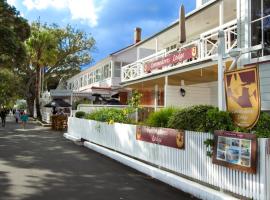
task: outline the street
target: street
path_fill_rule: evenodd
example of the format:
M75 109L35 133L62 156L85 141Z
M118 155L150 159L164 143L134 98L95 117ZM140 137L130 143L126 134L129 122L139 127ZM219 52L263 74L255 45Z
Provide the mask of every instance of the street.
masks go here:
M26 129L22 129L21 124L16 124L13 117L9 117L5 128L0 126L0 200L77 200L84 199L102 200L106 199L115 200L135 200L139 199L146 200L180 200L197 199L190 195L182 192L138 172L104 156L83 147L76 145L69 141L63 138L63 133L51 131L49 128L39 126L33 122L27 124Z

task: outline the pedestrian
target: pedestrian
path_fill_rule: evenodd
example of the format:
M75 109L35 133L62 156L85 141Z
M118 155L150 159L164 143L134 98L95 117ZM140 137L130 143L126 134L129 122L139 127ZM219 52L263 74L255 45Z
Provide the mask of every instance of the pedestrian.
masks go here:
M20 118L20 114L19 110L16 110L14 115L16 122L17 123L18 123Z
M20 118L21 118L23 129L25 129L26 124L28 120L28 116L26 112L23 112Z
M0 114L1 119L2 123L2 127L5 127L6 119L6 117L7 113L5 109L1 109Z

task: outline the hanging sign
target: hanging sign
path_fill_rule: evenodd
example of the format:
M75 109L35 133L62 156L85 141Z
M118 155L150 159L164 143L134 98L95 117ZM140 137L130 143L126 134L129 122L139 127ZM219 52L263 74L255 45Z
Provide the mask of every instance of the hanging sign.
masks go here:
M156 128L144 126L137 126L136 135L136 139L139 140L160 145L171 147L179 149L183 149L184 147L185 136L184 131L179 131L174 129L164 128Z
M240 127L250 129L255 126L258 120L260 114L261 106L260 96L259 79L258 71L256 66L251 67L233 71L225 72L225 87L226 97L227 109L232 115L233 120L236 125Z
M215 131L214 139L215 141L213 156L213 163L234 169L251 173L256 173L257 157L256 159L257 153L257 142L256 135L252 134L224 131Z
M152 62L146 63L144 66L144 71L148 73L152 72L154 70L159 69L163 69L164 67L169 65L178 63L190 59L197 57L197 47L188 47L190 48L185 48L179 52L171 54L167 56Z

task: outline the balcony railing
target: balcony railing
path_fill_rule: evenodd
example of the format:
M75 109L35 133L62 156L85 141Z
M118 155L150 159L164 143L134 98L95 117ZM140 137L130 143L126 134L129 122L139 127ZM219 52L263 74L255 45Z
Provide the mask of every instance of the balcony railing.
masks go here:
M183 46L181 46L179 50L169 51L163 50L125 66L121 68L121 81L125 82L138 79L147 76L154 74L163 72L170 69L184 66L190 64L213 58L213 57L217 56L218 44L218 32L220 29L224 29L225 39L225 52L228 53L232 49L237 47L237 22L238 21L234 20L230 22L209 31L202 33L198 39L191 42ZM161 68L163 69L154 70L150 72L145 70L146 63L154 62L166 57L174 53L181 52L188 48L192 47L196 47L197 54L196 58L187 59L180 62L176 64L170 64Z

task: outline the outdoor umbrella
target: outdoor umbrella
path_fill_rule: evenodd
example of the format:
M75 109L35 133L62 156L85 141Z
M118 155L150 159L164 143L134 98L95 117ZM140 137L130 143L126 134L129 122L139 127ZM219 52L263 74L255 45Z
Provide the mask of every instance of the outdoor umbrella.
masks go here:
M179 39L180 43L184 43L186 40L186 34L185 19L185 9L183 3L180 8L179 15L179 26L180 30L179 31L180 35Z
M63 100L64 99L56 99L52 100L52 101L45 105L43 106L46 107L71 107L71 105Z

